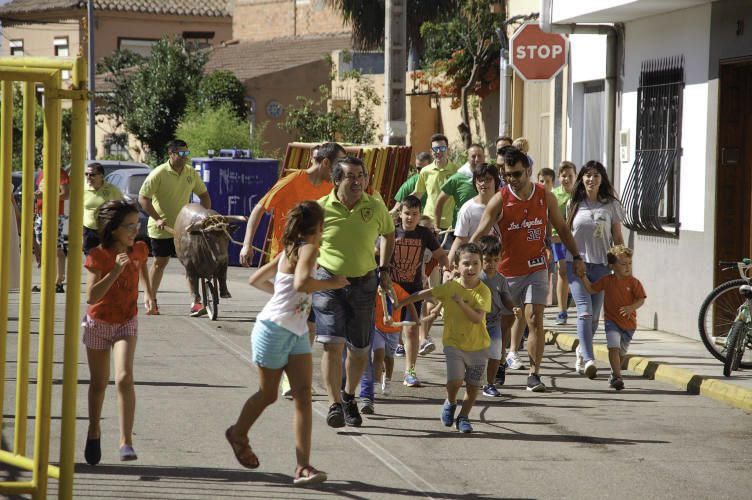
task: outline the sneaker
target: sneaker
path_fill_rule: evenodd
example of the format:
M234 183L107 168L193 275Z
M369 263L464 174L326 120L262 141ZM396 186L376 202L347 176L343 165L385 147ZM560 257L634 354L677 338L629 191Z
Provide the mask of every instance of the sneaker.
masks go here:
M65 293L65 291L63 283L57 283L56 286L56 293Z
M403 384L408 387L416 387L420 386L420 382L417 376L414 368L405 372Z
M360 413L358 409L357 403L354 398L348 402L343 400L344 414L344 420L347 426L360 427L362 424L362 419Z
M436 347L434 343L430 337L428 337L421 343L418 354L421 356L425 356L435 351Z
M119 449L119 455L121 461L133 461L138 459L137 455L131 445L122 445Z
M506 363L502 364L501 363L497 371L495 379L495 383L498 385L503 385L505 384L506 372Z
M190 316L193 317L199 317L207 314L207 310L206 309L202 304L198 303L195 303L191 305L190 310Z
M371 415L375 413L375 408L373 399L367 398L361 398L361 406L360 411L362 414Z
M613 388L618 391L623 390L625 386L623 380L620 378L615 377L612 375L610 375L608 381L609 387Z
M336 428L340 428L345 426L345 422L343 410L342 403L333 403L329 408L327 418L327 424L331 427Z
M454 416L456 409L457 405L449 402L446 399L442 408L441 419L442 423L447 427L451 427L454 422Z
M471 433L473 429L468 418L468 417L460 415L457 418L455 422L455 426L458 431L462 433Z
M506 362L508 368L514 370L520 370L525 368L521 361L518 354L515 352L508 352Z
M585 364L582 356L581 355L581 351L579 345L578 345L575 352L576 353L575 368L576 373L581 374L583 371L583 365Z
M386 378L386 377L385 373L382 377L381 388L381 394L385 396L389 395L391 391L390 389L391 379Z
M561 311L563 312L559 312L556 318L555 323L557 325L566 325L567 323L568 315L566 311Z
M290 383L286 373L283 372L280 383L280 391L282 396L286 398L291 399L292 397L292 393Z
M404 345L400 344L396 347L394 354L394 357L405 357L405 352Z
M483 388L482 392L484 396L491 397L500 397L501 395L500 393L495 386L490 384L485 384Z
M546 387L542 382L538 374L532 374L528 376L527 383L527 390L533 392L546 392Z
M584 374L590 379L595 379L597 375L597 367L594 361L590 360L585 363L584 368Z

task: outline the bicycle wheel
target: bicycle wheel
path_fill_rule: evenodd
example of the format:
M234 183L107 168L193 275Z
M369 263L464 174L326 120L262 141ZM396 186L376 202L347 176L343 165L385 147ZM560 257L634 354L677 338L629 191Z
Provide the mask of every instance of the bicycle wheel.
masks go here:
M738 321L733 324L730 332L727 338L726 358L724 362L724 367L723 372L724 376L729 377L733 371L738 369L744 350L744 345L746 338L744 323Z
M720 361L726 361L726 341L736 317L738 309L744 300L737 289L748 282L743 279L736 279L722 284L713 290L706 298L701 306L698 319L698 327L701 340L709 352ZM752 367L752 361L742 361L741 367Z
M218 310L219 296L216 288L212 280L209 279L205 281L204 305L207 310L210 319L213 321L217 320L218 314Z

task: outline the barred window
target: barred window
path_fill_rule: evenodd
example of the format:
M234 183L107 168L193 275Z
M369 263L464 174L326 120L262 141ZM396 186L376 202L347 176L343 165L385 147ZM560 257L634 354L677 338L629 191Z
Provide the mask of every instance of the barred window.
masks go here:
M682 104L684 81L684 61L683 56L645 61L642 65L637 100L636 143L635 159L624 188L625 226L641 233L678 237L680 225L679 216L679 183L680 175Z

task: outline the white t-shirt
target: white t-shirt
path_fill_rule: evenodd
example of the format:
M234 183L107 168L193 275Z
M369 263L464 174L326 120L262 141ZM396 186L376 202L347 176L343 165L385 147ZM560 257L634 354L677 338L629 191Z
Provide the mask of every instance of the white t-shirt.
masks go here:
M471 238L479 226L486 206L478 202L473 198L465 203L460 209L458 215L454 233L458 237ZM493 224L491 229L488 234L499 236L496 224Z
M608 265L607 255L608 251L613 244L612 231L612 224L623 221L623 209L620 202L613 200L607 203L593 202L586 199L580 203L572 223L572 233L578 248L586 263ZM566 261L572 261L572 255L568 252Z

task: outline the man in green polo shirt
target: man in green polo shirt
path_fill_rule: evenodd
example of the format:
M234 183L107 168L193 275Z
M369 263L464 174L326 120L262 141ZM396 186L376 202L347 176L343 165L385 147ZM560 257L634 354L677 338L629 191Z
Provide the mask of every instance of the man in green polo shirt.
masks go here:
M426 151L416 154L416 172L407 179L400 187L394 196L395 204L390 212L393 214L397 214L400 209L402 201L414 192L420 172L423 168L432 163L433 159L432 155ZM425 207L426 201L425 193L421 199L420 197L421 207L421 214Z
M461 207L469 200L473 198L478 194L473 183L473 177L476 167L485 162L485 155L484 148L479 144L473 144L467 149L468 161L442 185L440 194L436 202L434 217L438 217L442 212L444 206L450 199L453 200L454 209L451 228L456 228L457 216Z
M175 139L168 144L168 161L152 170L144 182L139 193L139 201L143 209L149 214L148 231L152 253L155 258L150 269L150 278L153 289L154 308L146 314L159 314L157 303L157 294L165 268L171 256L175 255L174 239L172 234L166 230L165 226L174 227L178 213L184 206L190 202L191 194L195 194L199 197L201 205L207 209L211 209L211 198L197 170L187 165L190 152L185 141ZM200 296L189 279L189 287L192 294L191 315L197 316L205 312Z
M362 421L354 395L368 362L377 289L379 282L385 290L391 286L389 266L394 248L394 223L381 198L367 195L368 175L362 161L353 157L346 157L334 165L332 172L333 191L319 200L325 212L324 227L319 253L317 279L325 279L338 275L347 277L349 284L343 289L314 292L312 303L316 325L316 340L323 344L322 373L330 403L327 422L330 427L360 426ZM342 380L342 352L347 343L346 381L344 391L340 392ZM377 265L374 256L374 244L380 235L378 278L376 271Z
M443 134L434 134L431 138L431 147L434 157L434 162L421 170L413 195L419 198L426 192L426 203L423 214L434 218L436 204L441 192L441 188L450 176L456 172L457 167L448 161L448 140ZM442 230L449 229L452 225L454 212L454 202L450 199L444 206L439 219L434 221L435 225Z

